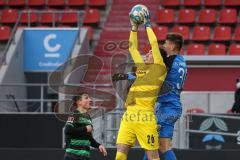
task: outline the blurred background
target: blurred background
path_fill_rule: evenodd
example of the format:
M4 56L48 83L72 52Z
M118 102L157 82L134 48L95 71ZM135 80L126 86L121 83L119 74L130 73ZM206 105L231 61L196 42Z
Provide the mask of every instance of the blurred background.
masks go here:
M116 150L116 138L123 110L124 99L127 92L127 82L112 83L111 77L114 73L130 71L132 64L128 51L128 42L130 26L128 13L135 4L145 4L151 13L151 20L154 31L160 44L164 41L167 32L177 32L183 34L185 42L181 53L187 61L188 67L187 79L181 97L183 108L183 114L176 124L173 140L173 146L179 160L204 159L209 160L215 158L222 160L228 159L237 160L240 155L240 115L235 112L240 112L239 80L240 72L240 33L239 18L240 0L0 0L0 159L9 160L38 160L42 159L51 160L63 159L64 136L63 132L66 115L70 111L71 103L71 97L82 91L87 91L93 98L92 108L89 114L93 117L94 131L94 137L108 148L109 155L106 159L114 159ZM144 27L139 28L139 49L143 56L146 51L147 41ZM130 153L130 160L141 159L143 152L137 143ZM105 159L97 151L92 149L92 159L97 160ZM231 110L234 105L234 114Z

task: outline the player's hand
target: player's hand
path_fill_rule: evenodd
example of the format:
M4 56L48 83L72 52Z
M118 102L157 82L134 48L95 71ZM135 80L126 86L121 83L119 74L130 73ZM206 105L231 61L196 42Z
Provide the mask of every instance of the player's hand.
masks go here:
M87 125L86 128L87 128L87 132L92 132L93 131L93 127L91 125Z
M102 156L107 156L107 152L104 146L102 145L99 146L99 151L104 155Z
M128 77L128 75L123 73L117 73L112 76L112 80L113 82L121 80L126 80Z
M138 29L138 24L135 23L135 21L134 23L130 17L131 30L133 31L137 31Z
M143 15L142 15L144 19L144 23L145 27L151 27L150 16L150 12L148 11L143 9Z

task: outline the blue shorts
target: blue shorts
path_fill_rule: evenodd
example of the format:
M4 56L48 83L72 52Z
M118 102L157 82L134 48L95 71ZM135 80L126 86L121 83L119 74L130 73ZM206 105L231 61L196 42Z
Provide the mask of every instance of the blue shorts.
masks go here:
M156 106L155 113L157 121L157 124L162 126L161 127L159 131L158 130L159 137L164 138L171 138L173 137L174 127L175 122L181 117L182 111L181 103L179 102L175 103L171 102L163 102L161 103L157 103Z

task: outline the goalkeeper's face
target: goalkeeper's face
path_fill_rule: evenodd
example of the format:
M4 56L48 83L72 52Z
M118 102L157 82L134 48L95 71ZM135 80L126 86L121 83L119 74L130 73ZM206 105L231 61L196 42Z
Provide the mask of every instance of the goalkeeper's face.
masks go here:
M146 64L150 64L154 63L152 52L152 50L148 50L150 51L146 54L145 61Z
M77 103L78 107L81 107L88 110L89 108L90 110L90 105L92 101L92 99L88 96L90 95L85 94L87 95L83 95L81 99L79 99Z

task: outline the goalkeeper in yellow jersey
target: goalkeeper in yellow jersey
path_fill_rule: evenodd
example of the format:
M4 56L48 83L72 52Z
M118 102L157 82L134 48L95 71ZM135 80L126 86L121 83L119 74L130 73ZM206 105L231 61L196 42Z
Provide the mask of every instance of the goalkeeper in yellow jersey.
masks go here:
M116 160L126 160L129 149L134 145L137 139L142 148L144 148L147 154L149 160L159 160L158 149L158 136L156 119L154 113L154 109L158 94L167 74L167 70L160 52L157 39L154 33L151 28L149 12L145 10L144 15L144 23L148 37L151 47L151 51L147 54L145 60L143 60L138 50L138 40L137 35L138 25L134 23L130 20L132 26L131 29L129 41L129 50L133 60L137 68L136 74L137 78L132 85L129 91L125 105L126 109L127 109L122 118L118 134L117 141L117 149Z

